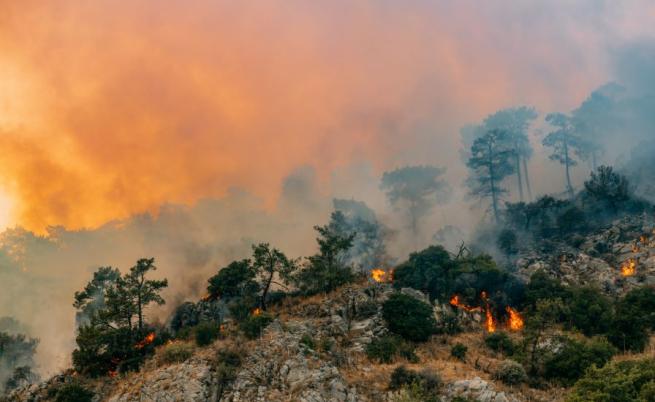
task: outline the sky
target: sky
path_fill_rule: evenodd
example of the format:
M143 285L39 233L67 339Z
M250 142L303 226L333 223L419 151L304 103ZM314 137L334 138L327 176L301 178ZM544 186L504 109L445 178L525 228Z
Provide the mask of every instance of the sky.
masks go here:
M0 315L16 315L42 339L38 357L44 374L65 366L74 344L73 292L81 288L97 266L111 265L126 270L139 257L156 256L160 274L174 279L166 295L168 309L183 299L202 294L206 278L221 264L246 256L253 241L272 241L293 257L313 252L312 226L328 218L331 196L365 200L390 227L400 226L378 186L382 172L406 165L428 164L447 167L446 177L455 191L453 202L436 210L429 227L479 219L463 198L466 169L460 158L460 129L500 109L524 105L534 106L540 115L574 109L598 87L616 79L634 86L652 83L655 50L643 51L655 36L655 4L648 0L439 1L417 0L280 0L276 1L168 0L0 0L0 228L8 228L0 236ZM538 193L561 191L561 168L548 160L534 128L535 156L530 165ZM401 242L391 248L401 258L407 250Z
M622 44L653 33L654 5L648 1L435 1L269 1L263 2L139 0L131 1L4 1L0 2L0 200L2 225L19 225L42 233L48 225L63 225L69 228L91 228L144 211L155 212L168 201L190 205L203 198L224 196L231 187L243 188L263 199L268 208L275 205L283 179L300 166L313 166L324 183L332 171L365 161L377 172L412 162L454 166L459 128L502 107L528 103L543 112L574 107L593 89L611 79L610 54Z

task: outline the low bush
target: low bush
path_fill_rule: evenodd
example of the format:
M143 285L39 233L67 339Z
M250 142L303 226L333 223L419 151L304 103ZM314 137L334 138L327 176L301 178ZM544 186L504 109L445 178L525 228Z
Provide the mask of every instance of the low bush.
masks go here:
M56 402L91 402L94 397L94 393L81 385L76 383L64 385L58 388L54 400Z
M390 330L408 340L418 342L426 342L436 329L436 324L431 306L411 296L399 293L394 293L383 305L383 316Z
M300 344L305 346L309 349L314 350L316 349L316 344L313 338L308 334L303 334L299 342Z
M160 354L160 361L165 364L171 364L184 362L192 356L194 348L191 344L184 342L175 342L164 346Z
M562 342L562 346L558 352L546 360L544 366L544 377L548 379L552 379L556 380L564 385L571 385L584 374L587 368L593 365L600 367L605 365L617 351L617 350L604 339L595 339L587 341L580 341L567 338L563 338Z
M527 381L527 375L525 370L523 366L517 362L512 360L504 360L499 366L494 375L494 378L508 385L516 385L523 382Z
M485 345L490 349L496 352L502 353L507 356L510 356L514 354L515 348L514 344L508 335L504 332L499 331L487 335L484 339Z
M269 314L263 313L259 315L252 315L240 323L240 328L244 335L250 339L254 339L259 337L266 326L271 323L273 319Z
M365 319L373 316L377 313L378 309L378 305L375 301L369 300L358 305L356 311L355 318L360 319Z
M569 402L587 402L608 401L625 402L634 401L643 402L655 400L655 360L649 359L612 362L601 368L591 366L575 384L567 400Z
M238 350L230 349L223 349L217 353L215 366L214 368L217 386L217 399L220 400L224 392L229 388L231 384L236 378L238 368L240 367L242 362L241 357L242 353Z
M451 347L451 356L452 356L460 360L464 360L466 356L466 354L468 350L467 346L461 343L457 343Z
M215 341L219 337L220 333L220 325L215 322L202 322L194 328L194 335L195 341L198 346L205 346L209 345Z
M403 366L399 366L391 374L389 385L389 389L394 390L398 390L402 389L406 391L407 400L428 401L438 401L437 393L443 384L440 376L432 371L428 370L423 370L420 372L408 369Z
M366 352L369 359L382 363L392 363L398 355L404 358L411 362L416 362L418 359L414 352L414 345L397 336L387 335L375 339L366 347Z

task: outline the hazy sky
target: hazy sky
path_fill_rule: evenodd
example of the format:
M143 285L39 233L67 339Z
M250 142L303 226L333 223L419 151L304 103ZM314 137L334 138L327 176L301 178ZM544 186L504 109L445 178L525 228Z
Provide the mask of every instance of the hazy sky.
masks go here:
M463 170L457 155L459 128L503 107L529 103L542 112L571 109L593 89L611 79L611 56L626 43L654 35L655 5L652 1L553 0L535 1L331 0L327 1L105 0L83 1L0 0L0 203L2 224L19 224L40 232L48 225L64 225L69 228L90 227L137 212L154 211L164 202L193 203L202 198L222 196L232 186L242 187L263 199L269 207L276 203L283 178L303 164L316 167L318 182L327 183L331 172L365 161L371 164L374 175L407 162L447 165L457 185Z

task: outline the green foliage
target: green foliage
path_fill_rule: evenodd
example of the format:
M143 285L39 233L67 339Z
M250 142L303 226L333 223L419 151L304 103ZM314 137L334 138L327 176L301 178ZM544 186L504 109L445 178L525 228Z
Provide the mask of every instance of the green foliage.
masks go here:
M576 382L567 400L569 402L648 402L653 401L653 385L655 381L655 360L650 359L612 362L601 368L591 367L582 378Z
M203 322L194 327L194 336L196 344L201 347L209 345L213 343L220 335L220 324L215 322Z
M386 335L381 337L373 339L371 343L367 345L366 352L369 359L377 361L380 363L392 363L398 355L399 356L404 358L411 362L417 362L418 358L414 352L414 345L397 336Z
M228 349L222 349L217 353L215 366L214 369L217 387L217 400L221 400L222 396L236 378L237 370L242 364L241 357L242 353L238 350Z
M357 308L355 314L355 318L360 319L364 319L369 318L377 314L378 310L378 302L371 300L367 300L366 302L360 303L356 306Z
M6 384L9 389L15 387L17 381L21 381L21 374L27 374L24 369L34 366L34 357L39 340L29 338L22 334L11 334L7 332L0 332L0 391ZM6 328L9 330L18 328ZM13 381L14 375L16 375L15 381Z
M383 303L383 316L390 330L408 340L418 342L426 341L436 331L436 324L431 306L410 296L398 293L390 295L388 300Z
M406 389L413 398L408 400L429 401L435 401L439 400L437 396L439 390L443 385L441 378L438 374L429 370L425 370L418 372L408 369L403 366L399 366L392 372L388 388L392 390Z
M94 313L90 320L79 328L76 340L77 347L73 354L73 365L78 372L92 376L104 375L111 371L124 371L137 369L147 355L153 353L154 345L150 342L142 342L149 336L155 336L154 331L146 326L144 319L144 312L148 305L154 303L160 305L165 303L159 293L168 285L167 280L151 280L146 278L147 274L155 270L154 259L139 259L126 275L122 276L109 268L101 268L82 292L75 293L75 305L84 310L90 301L87 291L95 289L104 293L93 295L94 300L103 300L102 307L96 302ZM100 282L99 278L106 278Z
M167 364L181 363L189 359L193 354L194 349L192 345L188 343L184 342L175 342L164 346L161 352L161 362Z
M91 402L95 394L81 385L76 383L72 383L70 384L63 385L57 389L56 394L54 400L56 402Z
M530 280L525 290L525 307L532 310L535 310L539 301L549 299L558 299L568 302L572 297L570 290L566 288L557 280L552 278L542 270L537 270L530 278Z
M451 356L452 356L460 360L464 360L465 359L468 348L467 346L461 343L457 343L451 347Z
M592 171L589 180L584 182L584 196L596 202L603 204L603 206L613 212L617 211L623 203L627 202L631 197L628 181L626 177L615 172L611 166L600 166L596 171Z
M258 287L261 289L260 300L260 306L265 311L267 307L268 297L269 291L276 275L287 285L290 281L293 273L297 268L296 261L288 259L285 254L275 248L271 248L268 243L261 243L257 245L253 245L253 262L252 266L259 279L259 283Z
M10 377L6 381L4 391L7 392L20 387L35 383L39 380L39 376L33 372L31 366L19 366L14 369Z
M77 315L77 319L78 323L83 324L88 323L94 314L105 307L105 301L104 297L108 287L113 286L120 277L120 270L110 267L100 267L93 275L92 279L85 287L82 291L75 292L73 306L78 310Z
M462 328L460 324L460 319L456 313L446 311L441 317L440 321L438 323L436 332L442 334L450 335L454 335L462 332Z
M561 338L562 345L559 350L545 361L544 368L544 377L548 379L554 379L565 385L571 385L584 374L586 369L591 366L601 367L606 364L617 351L617 350L604 339L594 339L587 341L580 341L567 338Z
M589 336L603 334L607 333L611 325L613 317L611 300L595 287L587 287L573 288L571 298L567 303L568 311L568 321L566 326L569 328L575 328L581 331L584 335Z
M410 287L421 291L429 295L431 300L445 296L448 291L448 280L449 272L453 267L454 263L451 259L450 254L441 246L431 246L419 252L411 253L408 261L401 264L394 269L394 286L399 289L403 287Z
M501 362L498 368L494 374L494 378L508 385L516 385L526 381L527 379L527 375L525 370L523 366L517 362L512 360L505 360Z
M252 315L240 323L240 328L246 337L253 339L258 338L261 334L263 330L273 319L270 315L263 313L259 315Z
M236 297L242 297L246 295L251 295L255 293L260 289L255 279L257 273L248 258L240 261L233 261L227 266L219 270L217 274L208 279L209 285L207 289L209 294L213 298L223 298L228 299Z
M492 350L503 354L507 356L513 355L515 351L515 345L507 334L506 332L498 331L493 333L488 334L484 339L485 345Z
M316 240L319 246L319 253L307 258L307 264L293 276L293 281L299 289L301 293L309 295L324 292L330 292L338 287L350 282L355 278L351 266L345 264L343 260L345 254L352 246L354 238L353 234L345 236L326 225L313 227L320 234Z
M517 247L518 239L514 230L508 229L504 229L498 234L497 244L498 248L509 258L510 256L515 255L518 251L518 245Z
M308 334L303 334L299 342L299 344L303 345L307 348L311 350L315 350L316 348L316 344L313 338Z

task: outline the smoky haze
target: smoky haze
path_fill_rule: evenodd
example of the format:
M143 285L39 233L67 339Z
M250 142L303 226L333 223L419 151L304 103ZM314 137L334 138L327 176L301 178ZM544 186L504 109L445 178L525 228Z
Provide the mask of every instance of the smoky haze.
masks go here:
M109 265L125 271L140 257L156 257L157 276L170 278L166 308L149 312L162 319L177 302L202 295L207 277L231 260L246 257L253 242L269 241L294 258L314 251L312 226L327 222L334 198L363 200L386 226L397 232L388 247L393 258L405 258L408 252L453 232L465 237L486 214L486 205L477 206L466 198L466 168L460 157L462 126L480 124L487 116L507 107L532 106L539 115L528 131L535 152L529 162L534 195L563 192L563 173L540 144L549 129L543 118L549 112L573 112L609 82L619 86L610 109L614 118L599 131L606 150L600 160L642 174L650 155L633 151L635 144L653 142L655 50L652 45L655 7L648 2L548 1L537 2L477 1L287 1L283 2L173 1L4 1L0 0L0 185L10 204L10 226L0 237L0 316L13 316L29 326L31 335L41 339L37 356L43 374L66 366L74 344L75 320L71 296L87 282L96 268ZM452 191L449 203L435 207L421 224L417 239L407 231L404 214L390 206L379 184L384 171L420 164L442 168ZM591 168L582 162L573 172L573 184L579 187ZM591 108L589 120L606 122L607 110ZM515 199L514 183L508 178L509 199Z

